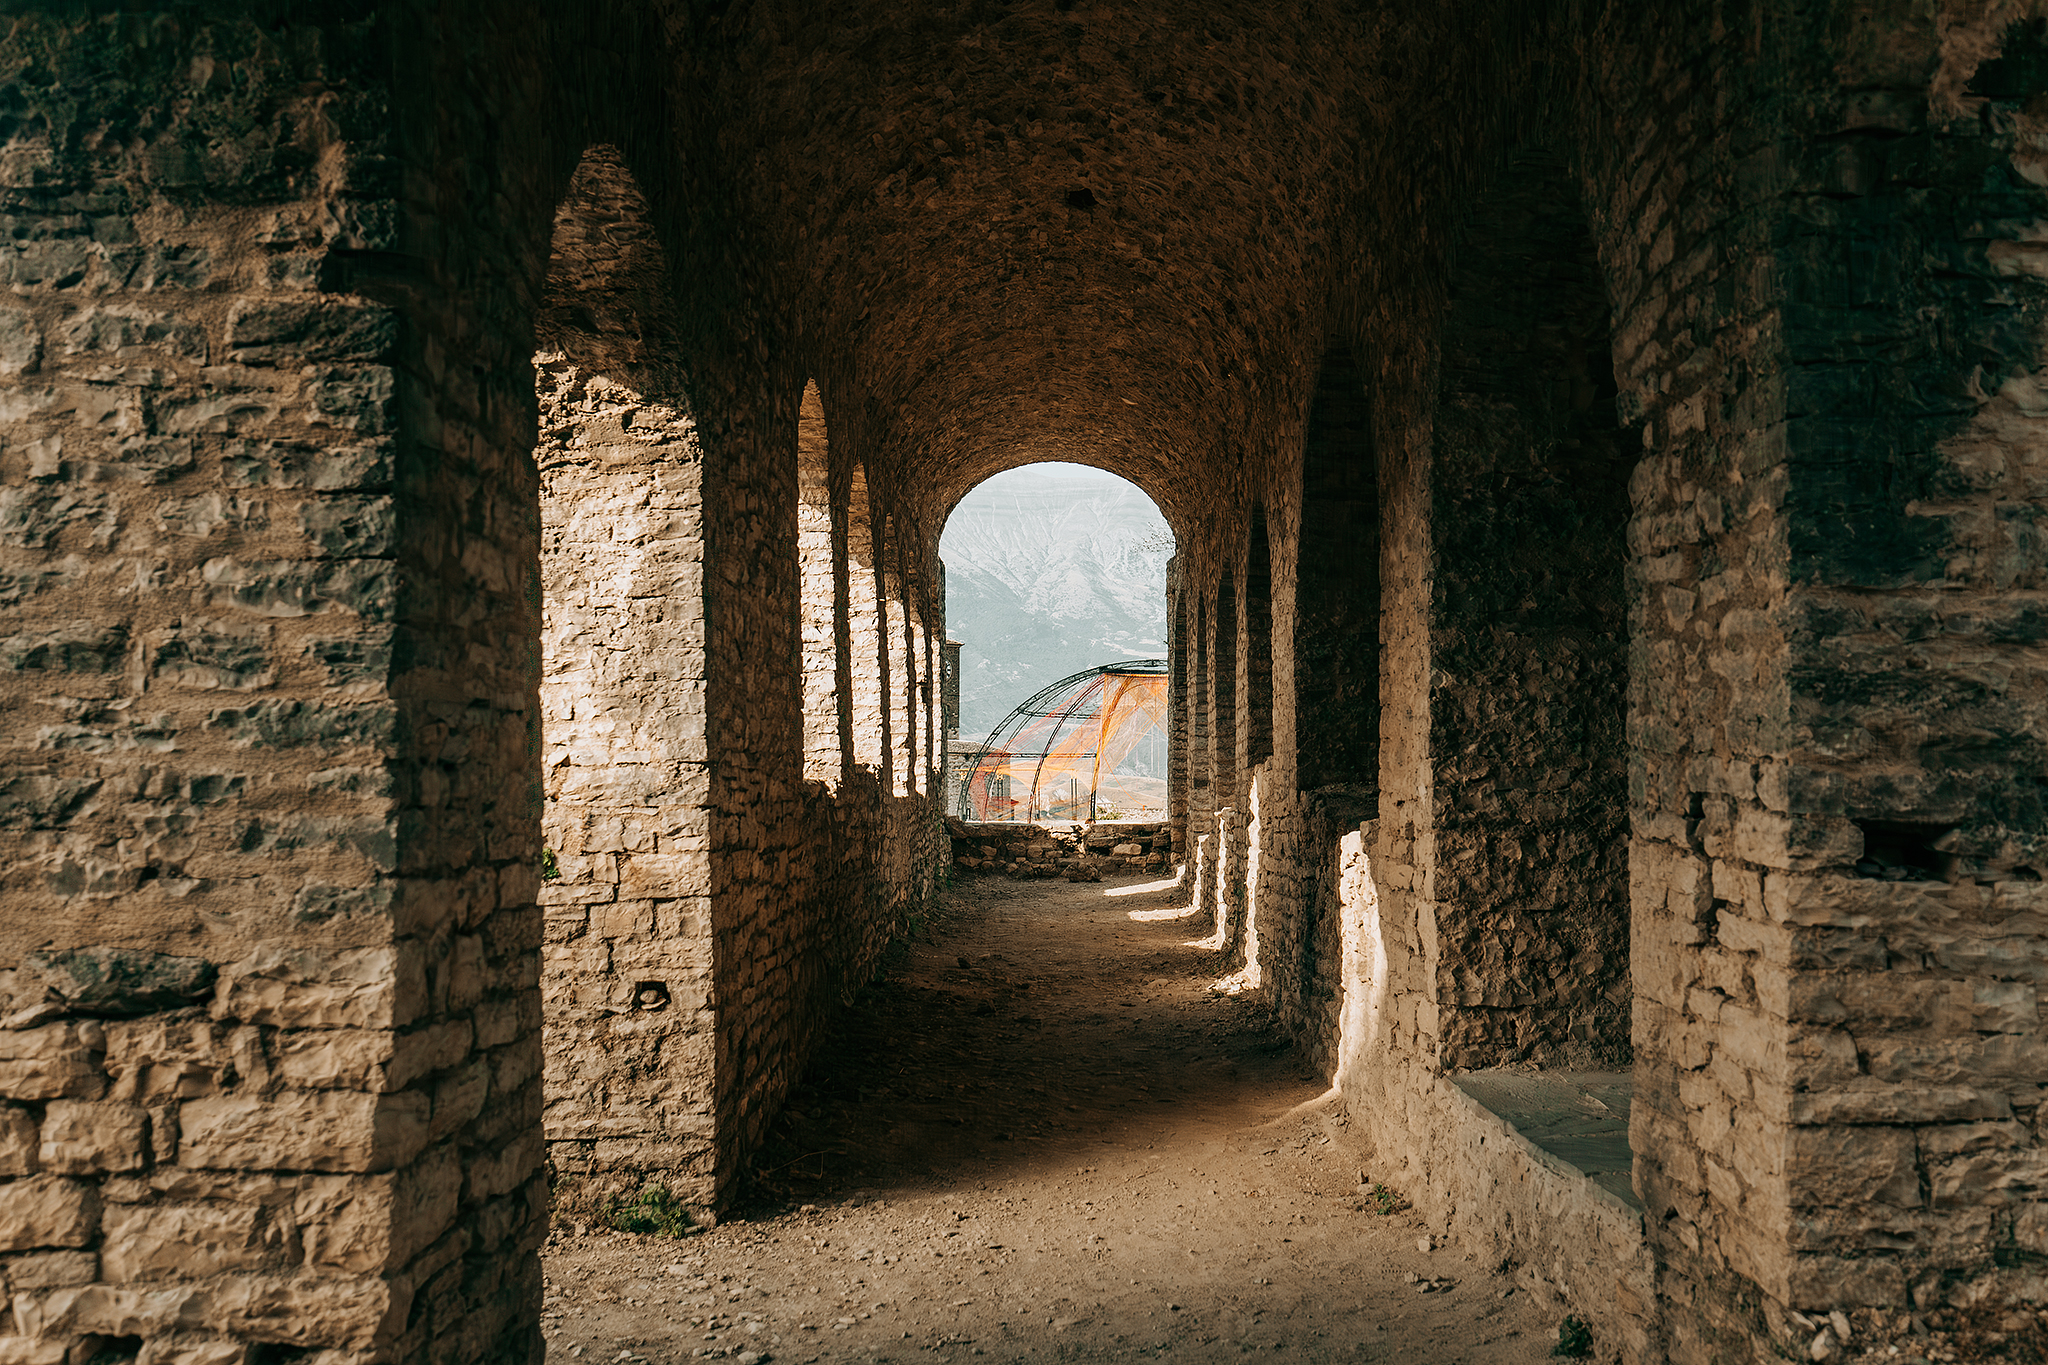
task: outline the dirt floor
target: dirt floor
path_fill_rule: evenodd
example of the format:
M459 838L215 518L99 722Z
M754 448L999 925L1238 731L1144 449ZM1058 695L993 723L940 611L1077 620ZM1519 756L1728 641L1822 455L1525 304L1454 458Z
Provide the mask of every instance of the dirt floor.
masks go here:
M955 886L938 926L845 1015L835 1040L780 1119L751 1206L714 1229L679 1239L560 1226L546 1252L549 1365L724 1358L755 1361L1103 1360L1144 1355L1186 1360L1529 1362L1547 1359L1558 1329L1503 1277L1450 1248L1431 1249L1418 1221L1375 1182L1338 1102L1270 1029L1255 1000L1215 989L1223 964L1171 885L1129 877L1094 884L986 879Z

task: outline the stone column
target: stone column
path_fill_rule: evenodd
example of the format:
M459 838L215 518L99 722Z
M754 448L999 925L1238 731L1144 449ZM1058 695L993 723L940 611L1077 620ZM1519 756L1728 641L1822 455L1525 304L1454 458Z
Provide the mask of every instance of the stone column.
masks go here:
M0 571L9 613L0 655L0 843L0 1246L37 1262L35 1278L15 1274L0 1357L51 1364L98 1350L95 1338L138 1338L143 1360L238 1360L258 1346L338 1361L536 1359L544 1190L540 1125L538 555L529 301L542 276L559 161L538 88L477 87L455 65L540 72L554 38L545 19L455 45L408 10L379 27L262 24L184 14L133 43L101 17L16 14L6 41L31 46L44 74L8 132L6 307L0 311ZM462 87L471 122L441 119L437 93Z
M1212 740L1214 717L1211 702L1214 693L1212 624L1215 610L1213 601L1197 590L1188 594L1190 648L1188 656L1190 698L1188 736L1191 844L1188 852L1193 910L1198 917L1213 921L1216 907L1215 766Z
M1215 596L1215 610L1209 625L1211 644L1212 729L1210 734L1216 847L1214 921L1218 942L1227 949L1235 949L1241 934L1245 877L1244 814L1239 804L1242 798L1242 772L1238 766L1237 695L1238 620L1235 580L1230 569L1223 570Z
M1192 665L1188 621L1189 604L1178 554L1169 561L1167 572L1167 615L1168 705L1167 740L1167 826L1179 876L1186 878L1189 859L1190 802L1189 671Z

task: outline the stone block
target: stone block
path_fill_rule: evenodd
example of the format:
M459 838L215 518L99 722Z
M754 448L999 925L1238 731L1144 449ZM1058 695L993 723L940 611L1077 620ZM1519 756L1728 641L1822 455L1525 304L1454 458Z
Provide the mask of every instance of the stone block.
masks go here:
M101 1207L99 1192L89 1183L52 1175L34 1175L0 1185L0 1252L90 1246L96 1237Z
M126 1103L59 1100L48 1103L41 1128L39 1163L43 1170L61 1174L115 1173L141 1169L149 1163L148 1116L141 1106Z
M424 1010L427 995L424 968L418 952L389 947L339 949L267 947L223 969L212 1011L217 1018L295 1028L387 1029L407 1025Z
M203 998L212 990L216 973L214 965L202 959L107 947L90 947L65 951L28 954L22 961L21 973L62 1001L68 1010L87 1013L132 1015L177 1008Z
M43 1100L63 1098L97 1098L104 1092L106 1079L98 1063L105 1046L104 1030L97 1021L63 1021L26 1029L0 1029L0 1097L21 1100Z
M14 1335L0 1335L0 1365L66 1365L70 1344L63 1338L36 1338Z
M14 1302L18 1322L30 1335L39 1337L88 1335L150 1337L201 1326L206 1300L202 1291L188 1287L145 1288L105 1284L93 1284L17 1295Z
M107 1024L105 1069L114 1076L112 1097L133 1102L197 1097L214 1089L220 1077L232 1071L232 1063L221 1037L222 1027L197 1008Z
M2022 1248L2037 1254L2048 1255L2048 1201L2036 1200L2021 1205L2014 1215L2013 1230L2015 1243Z
M259 1228L262 1211L259 1205L210 1201L202 1203L113 1206L106 1211L101 1255L104 1278L112 1282L183 1280L260 1267L269 1254Z
M2048 1195L2048 1149L2029 1147L1976 1152L1938 1164L1930 1163L1929 1179L1934 1208L1941 1209L2039 1199Z
M28 1111L12 1105L0 1104L0 1178L32 1174L36 1171L40 1139L36 1121Z
M459 1130L478 1116L489 1092L490 1066L484 1057L475 1057L435 1083L429 1141L438 1142Z
M46 1251L10 1257L5 1266L6 1280L15 1289L57 1288L91 1283L99 1279L99 1259L92 1251Z
M145 1342L135 1365L247 1365L256 1349L254 1343L222 1338L195 1338L182 1336L171 1338L157 1337Z
M1865 1258L1855 1259L1807 1255L1793 1258L1788 1275L1788 1294L1791 1305L1803 1311L1824 1313L1830 1310L1863 1307L1900 1307L1905 1303L1906 1277L1903 1267L1890 1260Z
M1792 1207L1843 1205L1874 1201L1905 1207L1918 1206L1920 1195L1914 1136L1910 1129L1861 1127L1857 1128L1795 1128L1788 1134L1786 1179Z
M207 1169L232 1170L375 1171L408 1161L426 1144L430 1103L425 1096L411 1093L376 1095L342 1091L289 1091L269 1099L240 1096L209 1097L186 1102L180 1107L181 1163Z
M693 854L636 853L620 858L619 897L646 900L707 896L711 894L709 858Z
M357 1029L318 1029L281 1033L274 1044L277 1076L291 1086L310 1089L337 1089L378 1092L387 1089L384 1069L394 1055L396 1034L389 1030Z
M2015 1121L1999 1121L1924 1127L1916 1131L1919 1149L1923 1159L1937 1160L1975 1152L2017 1147L2026 1143L2028 1136L2022 1125Z
M2010 1117L2010 1102L2002 1092L1979 1087L1884 1083L1874 1078L1838 1090L1785 1093L1783 1106L1788 1122L1799 1125L1935 1123Z
M402 1283L374 1277L307 1273L284 1275L255 1274L230 1277L211 1286L197 1324L225 1335L292 1345L363 1350L394 1339L404 1327L412 1298Z

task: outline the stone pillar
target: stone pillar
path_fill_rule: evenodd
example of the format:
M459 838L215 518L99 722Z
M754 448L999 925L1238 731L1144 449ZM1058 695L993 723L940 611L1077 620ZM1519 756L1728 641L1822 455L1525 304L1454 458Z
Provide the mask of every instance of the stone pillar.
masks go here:
M1167 827L1179 876L1185 878L1189 861L1190 799L1190 691L1188 679L1192 664L1188 622L1189 604L1178 554L1169 560L1167 572L1167 649L1168 671L1167 772Z
M1233 570L1223 570L1216 590L1214 615L1209 624L1211 644L1212 727L1210 737L1216 844L1214 922L1219 944L1230 950L1237 946L1242 930L1245 867L1244 816L1239 804L1242 798L1242 772L1238 765L1237 696L1240 621Z
M538 329L548 350L535 363L543 434L534 455L541 472L541 660L543 827L545 1130L563 1201L581 1210L654 1179L688 1203L715 1203L713 1005L704 631L702 449L667 352L674 325L666 261L652 229L646 198L616 148L594 147L584 157L555 216L548 285Z
M887 754L888 789L894 796L910 796L914 791L915 743L915 679L914 628L904 569L904 552L893 514L883 513L879 519L882 528L880 549L883 639L883 672L881 680Z
M1247 775L1273 755L1273 719L1272 560L1265 507L1257 502L1251 507L1244 559L1237 575L1243 589L1238 594L1236 619L1233 625L1241 643L1237 653L1236 696L1242 700L1236 709L1237 724L1234 739L1237 769Z
M1215 763L1212 737L1214 726L1212 699L1214 694L1212 625L1215 612L1213 601L1197 591L1188 595L1190 642L1188 653L1190 702L1188 736L1191 844L1188 855L1192 888L1192 907L1197 917L1213 921L1216 913Z
M712 943L708 874L708 756L705 744L701 454L691 419L554 356L540 367L545 437L537 453L542 473L542 669L545 886L546 1133L556 1171L591 1183L578 1200L637 1190L651 1178L692 1204L714 1203Z
M243 1360L253 1348L342 1360L537 1360L542 1232L538 536L529 301L542 276L554 192L538 92L461 81L458 59L539 71L552 44L546 20L456 46L409 10L376 27L262 24L184 14L132 43L104 19L16 14L7 41L32 47L44 76L18 89L9 140L0 387L0 568L9 614L0 656L0 770L6 773L0 868L0 1244L39 1263L36 1279L14 1273L0 1357L52 1363L134 1337L144 1360ZM461 85L478 104L459 130L438 117L437 92Z

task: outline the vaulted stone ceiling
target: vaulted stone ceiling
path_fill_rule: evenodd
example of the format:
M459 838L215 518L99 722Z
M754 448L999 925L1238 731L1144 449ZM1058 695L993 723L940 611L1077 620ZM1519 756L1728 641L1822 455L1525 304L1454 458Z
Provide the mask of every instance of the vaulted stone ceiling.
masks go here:
M1242 473L1278 435L1274 419L1304 409L1326 333L1356 320L1360 285L1433 237L1434 184L1468 157L1457 145L1502 116L1509 92L1490 81L1491 103L1454 121L1436 118L1481 67L1453 15L1384 17L1347 5L1029 3L970 0L956 5L754 6L672 18L669 33L701 86L679 97L712 127L701 149L729 197L728 221L819 369L834 423L904 461L893 478L934 527L964 489L997 469L1046 458L1101 464L1140 482L1184 531L1208 498L1242 490ZM1366 185L1400 195L1404 240L1370 260L1358 248L1375 234ZM1486 29L1490 52L1513 48L1513 24ZM838 409L857 393L862 413Z

